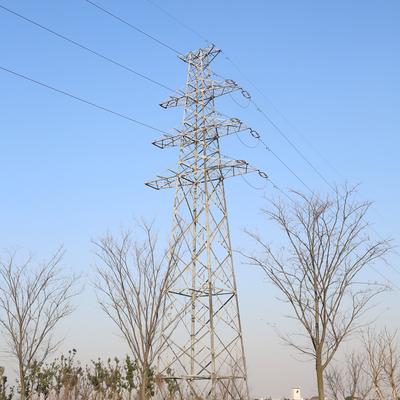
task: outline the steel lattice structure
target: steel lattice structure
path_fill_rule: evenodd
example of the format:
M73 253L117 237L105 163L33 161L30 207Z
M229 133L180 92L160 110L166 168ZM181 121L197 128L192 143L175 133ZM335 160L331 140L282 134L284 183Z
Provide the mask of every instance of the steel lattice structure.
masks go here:
M166 342L159 355L158 370L164 377L177 380L184 397L209 399L226 398L234 399L248 398L247 375L240 319L224 188L224 178L256 171L242 160L234 160L221 156L219 146L220 137L248 129L237 119L224 120L216 118L214 98L240 89L233 80L217 81L212 79L209 65L220 51L213 45L178 57L189 64L187 84L159 105L166 108L182 105L186 108L183 122L153 143L162 149L180 145L180 155L178 164L145 184L156 189L176 187L169 262L172 266L172 283L166 297L162 329L162 340Z

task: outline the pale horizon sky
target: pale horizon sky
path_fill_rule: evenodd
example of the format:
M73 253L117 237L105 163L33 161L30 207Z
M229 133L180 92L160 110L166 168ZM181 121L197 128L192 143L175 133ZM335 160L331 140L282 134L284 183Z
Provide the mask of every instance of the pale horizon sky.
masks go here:
M335 183L360 184L360 199L376 200L368 216L378 234L384 237L391 235L398 246L400 237L399 193L400 69L400 1L374 1L261 0L245 2L204 0L199 2L153 0L155 4L192 29L194 33L146 0L126 1L97 0L97 4L179 52L186 53L213 43L223 51L211 64L211 69L226 78L232 79L250 93L261 112L238 92L215 100L216 111L238 118L258 132L271 151L255 143L251 136L244 133L221 138L221 153L232 158L245 160L268 175L273 183L286 193L288 188L307 191L307 187L325 192ZM2 95L0 99L0 248L20 247L37 252L39 259L48 258L63 243L67 249L64 266L90 274L93 257L90 240L108 229L115 231L120 224L133 225L133 215L151 218L156 214L162 238L168 239L172 220L174 190L156 191L145 186L145 182L177 162L177 149L160 150L150 143L162 134L39 85L4 70L9 70L166 132L181 122L184 108L163 110L158 104L169 96L171 92L81 48L0 7L0 81ZM85 0L53 1L1 0L0 5L174 90L186 84L187 64L177 58L177 53L106 14ZM275 298L276 290L264 280L262 272L242 265L239 255L234 255L244 339L252 397L290 397L290 387L300 387L304 398L317 394L313 362L300 362L296 352L281 345L271 326L275 324L287 332L297 327L282 315L288 310ZM113 334L114 328L97 307L92 288L88 284L77 311L62 323L57 332L67 334L59 353L76 347L78 359L85 365L92 359L124 356L128 351L126 344ZM262 196L278 195L271 182L264 187L264 181L255 174L246 176L247 183L239 176L225 183L233 248L252 245L239 228L257 225L270 239L280 240L277 228L260 216L259 209L266 203ZM400 257L396 252L384 263L373 265L384 277L369 268L366 279L392 282L393 291L380 297L382 301L370 314L371 318L378 316L377 324L397 328L400 311ZM351 342L344 345L343 351L357 344Z

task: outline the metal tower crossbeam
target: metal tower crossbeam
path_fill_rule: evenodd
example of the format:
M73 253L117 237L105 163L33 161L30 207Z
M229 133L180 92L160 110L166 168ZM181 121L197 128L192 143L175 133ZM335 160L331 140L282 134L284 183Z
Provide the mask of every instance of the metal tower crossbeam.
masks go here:
M198 141L197 136L192 129L192 126L185 121L165 134L155 141L152 142L152 144L162 149L170 147L179 146L182 139L189 141ZM228 120L215 118L216 124L214 125L209 125L205 134L208 139L211 140L250 129L250 128L246 126L237 118L233 118ZM181 129L177 128L181 126Z
M205 183L205 179L212 180L218 180L257 171L255 168L249 166L248 163L242 160L232 160L221 158L208 157L200 162L207 165L208 177L196 175L196 170L194 170L191 164L182 162L177 164L179 172L171 169L164 171L163 175L158 175L153 179L147 182L146 185L155 189L171 188L176 186L177 180L181 186L193 185L203 183Z
M203 85L201 91L206 99L210 101L216 97L233 92L240 89L234 82L223 81L219 82L213 80L212 83ZM166 100L160 104L161 107L165 108L176 107L174 106L185 105L189 102L195 103L199 102L195 91L186 92L181 88L172 95ZM184 88L196 89L196 87L192 85L187 83Z

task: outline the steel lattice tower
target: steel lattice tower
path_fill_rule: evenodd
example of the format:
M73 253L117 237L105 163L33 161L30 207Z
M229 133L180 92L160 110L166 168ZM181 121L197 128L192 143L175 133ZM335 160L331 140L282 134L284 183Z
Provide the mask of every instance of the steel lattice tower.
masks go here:
M156 189L176 187L169 262L172 267L172 283L166 297L162 329L162 340L166 342L159 355L158 370L164 377L177 380L185 397L209 399L226 398L234 399L248 398L247 375L240 319L224 188L224 178L256 171L242 160L234 160L221 156L219 148L219 138L248 128L237 119L224 120L216 118L214 98L240 89L233 80L217 81L212 79L209 65L221 50L211 46L178 57L189 64L187 84L159 105L165 108L183 105L185 109L183 122L157 140L153 144L161 148L180 146L180 155L178 164L145 184Z

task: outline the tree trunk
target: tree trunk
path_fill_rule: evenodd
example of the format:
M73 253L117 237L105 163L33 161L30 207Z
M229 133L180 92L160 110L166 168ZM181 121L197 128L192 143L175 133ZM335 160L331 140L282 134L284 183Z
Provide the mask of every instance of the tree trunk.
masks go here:
M148 369L143 369L141 375L142 375L141 377L140 396L140 400L146 400L147 398L147 383L148 373Z
M316 364L316 370L317 380L318 394L319 400L324 400L324 388L323 373L323 369L321 363L321 356L317 351Z
M20 400L25 400L25 382L23 370L23 366L20 364L19 368L20 382Z

